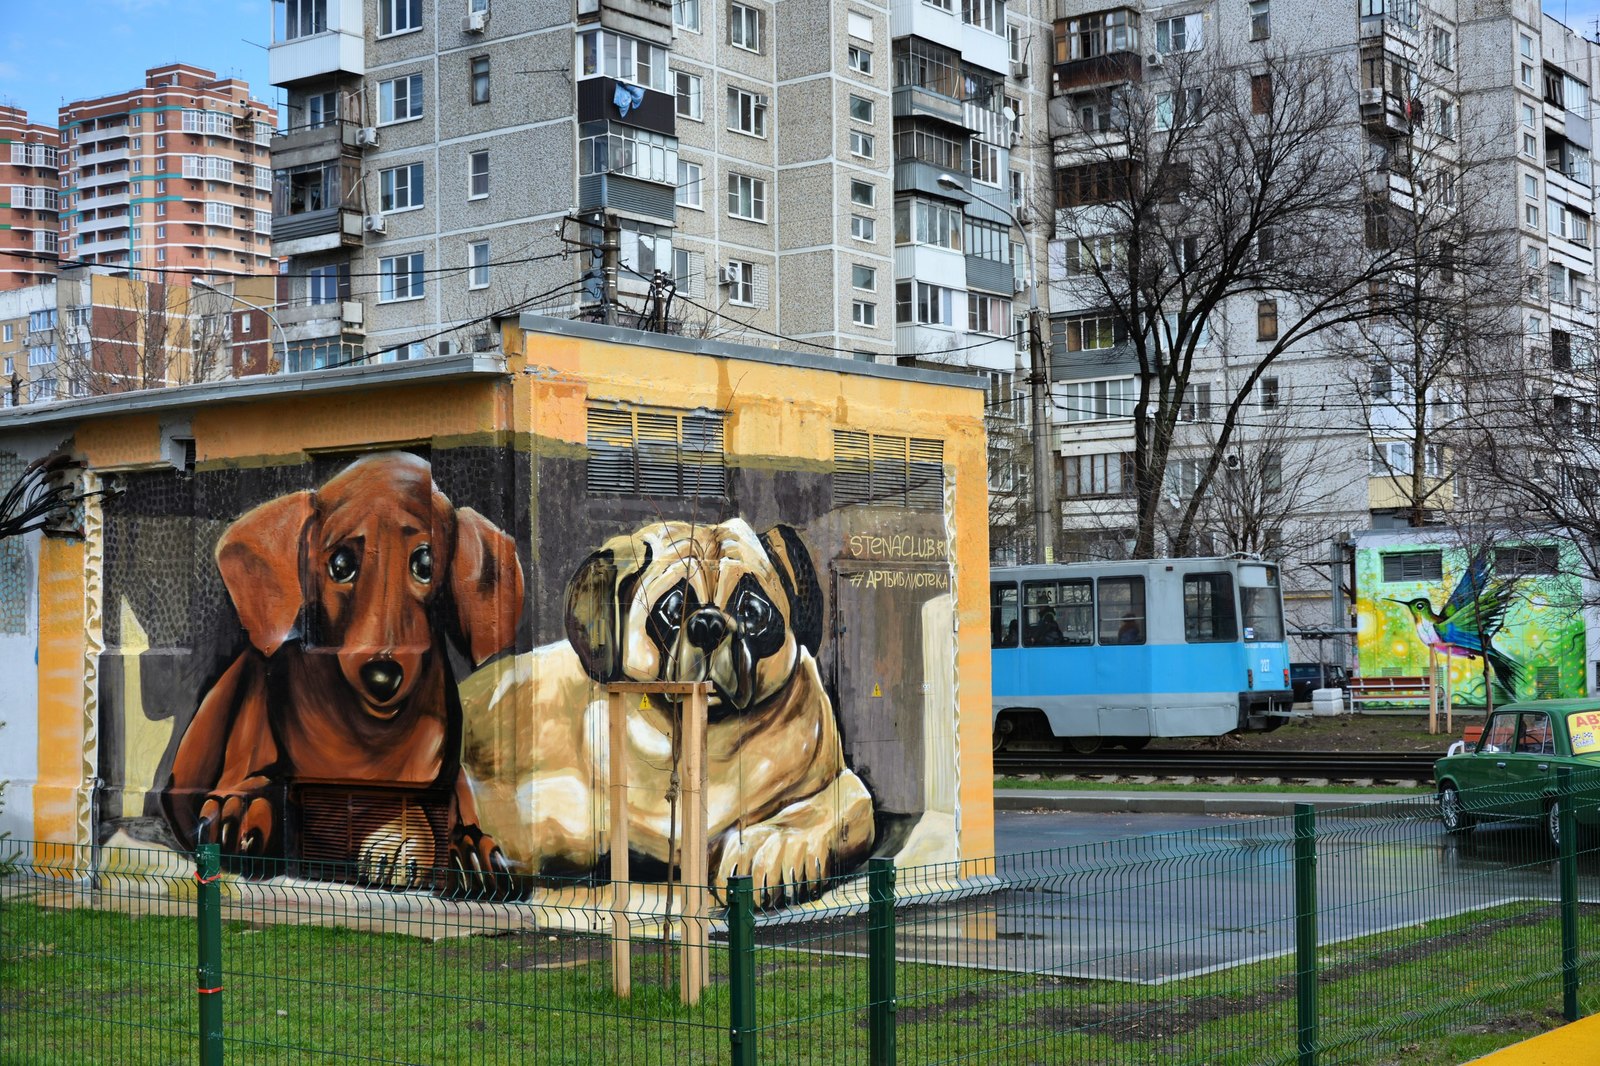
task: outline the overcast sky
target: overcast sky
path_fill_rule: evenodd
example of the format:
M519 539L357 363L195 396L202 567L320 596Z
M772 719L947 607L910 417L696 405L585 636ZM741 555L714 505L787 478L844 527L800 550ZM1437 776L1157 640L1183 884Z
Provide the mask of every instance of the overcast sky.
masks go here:
M167 62L184 61L248 80L258 97L278 104L278 95L267 83L267 45L271 35L271 3L267 0L0 0L5 16L0 31L0 103L27 108L34 120L55 123L59 106L67 100L88 98L140 85L144 69ZM1546 5L1547 12L1588 36L1595 37L1600 0L1554 0ZM1350 6L1354 18L1355 0L1342 0Z

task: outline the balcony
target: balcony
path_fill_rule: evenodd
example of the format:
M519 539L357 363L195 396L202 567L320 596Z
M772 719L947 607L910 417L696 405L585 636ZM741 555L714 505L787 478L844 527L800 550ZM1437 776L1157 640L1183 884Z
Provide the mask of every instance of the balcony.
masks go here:
M1395 94L1380 88L1370 88L1361 90L1360 108L1363 123L1372 131L1406 134L1422 119L1422 105L1420 100Z
M1057 92L1065 92L1142 81L1143 59L1140 49L1139 12L1130 8L1118 8L1059 20L1054 27L1054 55Z
M339 119L322 124L292 128L275 135L269 144L273 167L280 169L337 161L341 156L358 157L361 150L358 141L359 126Z
M285 86L338 74L365 76L364 35L361 0L327 0L326 9L308 15L303 7L294 9L300 20L290 25L290 4L273 4L275 21L273 42L269 49L269 79L274 85Z

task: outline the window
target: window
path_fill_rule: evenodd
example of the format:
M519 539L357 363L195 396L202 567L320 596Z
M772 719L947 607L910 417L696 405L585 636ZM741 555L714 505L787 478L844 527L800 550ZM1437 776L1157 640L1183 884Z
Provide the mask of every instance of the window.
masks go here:
M678 179L678 143L675 137L629 126L615 125L607 126L596 123L601 131L579 139L579 175L602 174L621 175L655 183L675 186Z
M858 264L852 264L852 286L856 289L866 291L877 291L877 268ZM9 336L5 339L10 340Z
M1138 43L1137 17L1125 9L1076 17L1064 22L1056 21L1053 37L1056 64L1092 59L1111 53L1136 50Z
M414 74L379 83L379 124L388 124L420 118L423 114L422 75Z
M1530 89L1534 87L1534 71L1532 65L1523 62L1520 66L1519 76L1522 85Z
M1061 461L1062 493L1065 498L1120 496L1132 490L1132 454L1120 452L1108 452L1064 457Z
M1534 205L1525 205L1525 221L1528 226L1537 228L1539 225L1539 208Z
M991 186L1000 187L1003 171L1001 149L996 145L982 140L974 139L971 143L971 175L974 181Z
M1099 621L1098 632L1099 644L1145 644L1145 587L1143 577L1099 578Z
M425 293L424 270L424 253L414 253L407 255L381 258L379 262L380 288L380 302L397 302L422 298Z
M875 241L875 219L854 213L851 217L851 236L855 239L870 242Z
M851 202L858 205L869 207L875 206L875 187L869 182L853 178L850 185L850 194Z
M468 289L484 289L489 285L490 265L490 242L475 242L468 245L469 261Z
M1187 421L1198 421L1209 420L1212 415L1211 383L1190 383L1184 390L1182 403L1180 409L1180 419Z
M1201 46L1202 16L1197 13L1188 15L1157 20L1156 25L1156 53L1168 54L1199 50Z
M675 72L676 94L675 111L678 116L697 121L703 121L702 80L700 76L680 71Z
M29 350L29 366L36 366L43 365L55 362L56 356L56 350L54 345L33 346Z
M876 304L872 302L857 300L852 302L852 320L854 324L866 327L872 327L876 325Z
M619 233L621 263L636 275L651 279L658 272L671 277L676 265L670 228L640 222L623 221Z
M1121 338L1115 317L1110 315L1084 315L1064 319L1067 352L1106 350L1113 348Z
M918 281L897 281L896 286L897 322L947 326L955 326L954 309L954 289Z
M693 32L700 32L701 26L700 0L673 0L673 21L675 26Z
M875 107L871 100L851 93L849 97L849 115L852 120L870 123L874 120Z
M469 156L469 199L479 199L489 196L489 151L473 151Z
M871 159L875 153L875 139L873 135L860 130L852 129L849 134L850 151L854 156Z
M597 28L582 31L579 35L580 61L580 78L608 77L660 92L668 92L668 69L666 48L604 29Z
M702 177L703 171L701 165L687 162L680 159L678 165L678 182L675 200L676 205L702 210Z
M896 244L921 244L958 251L962 250L963 216L960 206L945 202L916 199L897 199L894 206Z
M335 265L311 267L307 272L307 301L311 304L330 304L339 301L339 284L340 268Z
M632 495L655 499L670 497L720 497L727 491L724 452L724 415L720 412L688 412L591 406L587 414L587 447L586 480L588 493Z
M1413 453L1412 444L1406 440L1375 443L1373 449L1371 476L1376 477L1409 476L1413 468ZM1427 445L1424 450L1423 474L1429 477L1441 477L1443 473L1443 448L1439 445Z
M1456 127L1455 106L1452 102L1440 100L1437 104L1435 111L1435 133L1444 140L1454 140Z
M327 0L285 0L284 5L283 22L277 39L285 41L324 32L327 28ZM78 131L74 128L74 137Z
M728 213L731 217L760 222L766 222L766 184L764 180L738 174L730 174L728 180Z
M379 0L379 36L422 29L422 0Z
M1409 551L1405 552L1381 552L1382 580L1386 583L1421 581L1442 581L1442 551Z
M941 440L843 430L834 430L833 504L837 506L856 504L889 503L915 510L942 511L944 504L944 446Z
M1514 578L1534 576L1553 576L1558 573L1559 551L1555 544L1539 545L1522 545L1506 548L1496 548L1494 555L1494 569L1497 577Z
M872 53L869 49L854 45L849 45L847 51L847 64L850 69L858 73L871 76L873 70Z
M1062 419L1070 422L1132 419L1137 393L1137 386L1131 377L1103 380L1066 382L1054 387L1061 400Z
M1248 7L1250 26L1250 41L1256 41L1267 40L1270 36L1270 0L1250 0Z
M1015 647L1017 643L1019 622L1017 586L1010 584L991 585L991 647Z
M1278 377L1263 377L1260 381L1260 409L1265 410L1273 410L1278 408L1280 403L1280 383Z
M1201 112L1201 91L1197 89L1188 89L1180 92L1174 91L1156 93L1155 125L1157 130L1166 130L1191 124L1197 121Z
M490 101L490 58L486 56L479 56L469 59L469 102L474 105L485 104Z
M736 305L755 306L754 277L754 265L748 262L730 261L728 265L733 274L733 280L729 285L729 302Z
M761 29L762 17L761 12L752 7L735 2L730 5L729 42L736 47L759 53L761 49Z
M1439 26L1432 30L1434 60L1437 66L1446 70L1453 70L1454 60L1454 45L1452 32Z
M1278 313L1277 304L1275 299L1258 300L1257 309L1257 333L1259 341L1269 341L1276 340L1278 336Z
M1533 58L1533 43L1532 38L1525 34L1519 34L1519 50L1522 57L1529 58Z
M963 0L962 8L963 22L974 27L998 36L1005 34L1005 8L1003 0Z
M1183 587L1185 637L1186 642L1231 642L1238 638L1232 576L1226 573L1212 574L1189 574L1184 576Z
M1267 74L1251 75L1250 82L1251 109L1253 114L1262 115L1271 113L1273 102L1273 92L1271 75Z
M1524 175L1524 188L1525 196L1529 199L1537 200L1539 197L1539 183L1537 178L1532 175Z
M1060 581L1028 582L1024 585L1024 613L1022 628L1023 641L1028 646L1091 646L1094 639L1094 605L1093 582L1087 578ZM1011 639L1014 645L1015 635L1013 630Z
M423 207L425 202L423 164L416 163L380 171L380 211L385 212L399 211Z
M968 326L969 332L1005 337L1010 324L1012 300L997 296L975 292L968 294Z
M728 129L758 137L765 137L765 123L767 107L767 96L730 87L727 94L728 106Z
M5 324L3 327L3 332L0 332L0 339L7 343L13 342L14 338L14 328L12 324ZM10 372L9 366L6 372Z
M1099 162L1061 169L1057 173L1057 207L1069 208L1109 202L1123 198L1128 190L1128 172L1126 167L1112 162Z
M963 246L966 255L1004 264L1013 263L1008 225L963 216Z

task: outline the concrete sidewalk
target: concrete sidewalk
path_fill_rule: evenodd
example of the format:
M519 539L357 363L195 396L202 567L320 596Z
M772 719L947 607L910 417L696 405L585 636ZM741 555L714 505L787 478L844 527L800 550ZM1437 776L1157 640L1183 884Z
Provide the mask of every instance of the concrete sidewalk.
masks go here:
M1025 811L1063 811L1079 813L1115 813L1291 816L1297 803L1309 803L1320 813L1336 811L1350 815L1435 817L1434 807L1422 801L1425 796L1306 793L1228 792L1224 789L1213 792L1186 791L1180 792L995 788L996 810Z

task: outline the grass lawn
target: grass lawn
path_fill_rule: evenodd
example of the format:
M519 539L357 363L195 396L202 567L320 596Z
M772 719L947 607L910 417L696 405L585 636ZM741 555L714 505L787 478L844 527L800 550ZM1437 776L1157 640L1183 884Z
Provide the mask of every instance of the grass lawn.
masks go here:
M619 1002L610 992L609 944L603 938L526 932L431 941L390 933L307 926L226 924L223 935L226 1061L231 1064L361 1061L436 1063L715 1063L728 1061L727 953L720 945L712 951L712 982L700 1007L683 1007L662 972L668 956L654 943L636 947L633 999ZM1204 1063L1243 1066L1295 1062L1295 995L1292 958L1276 958L1155 987L902 962L897 969L899 1062L919 1065L939 1062L1133 1064ZM1321 1061L1441 1066L1456 1064L1559 1024L1559 931L1552 906L1511 904L1323 948L1320 954ZM0 904L0 1064L171 1063L196 1061L193 920L84 910L48 910L26 901ZM867 1062L867 960L824 953L831 945L827 930L799 925L762 929L756 962L760 1062L839 1064ZM1580 943L1598 950L1583 967L1585 1012L1600 1007L1600 911L1580 916ZM911 908L899 914L903 952L934 913ZM983 939L982 901L968 901L961 917L969 936ZM1173 951L1179 944L1152 942L1149 951Z

